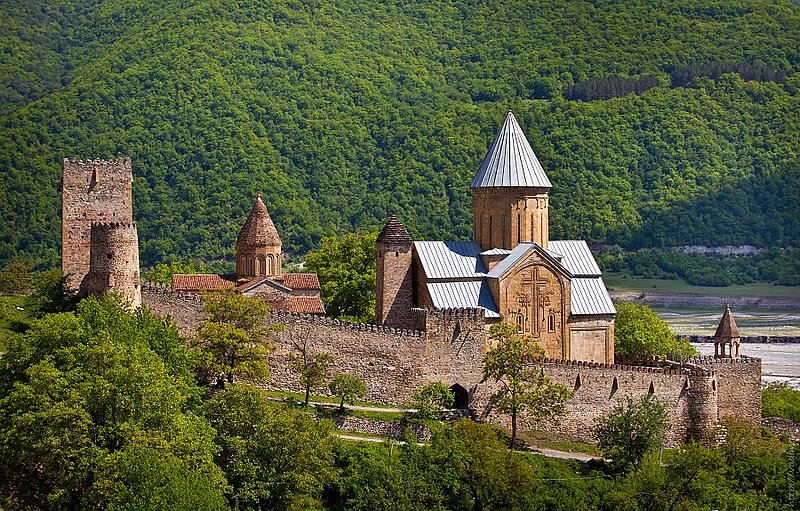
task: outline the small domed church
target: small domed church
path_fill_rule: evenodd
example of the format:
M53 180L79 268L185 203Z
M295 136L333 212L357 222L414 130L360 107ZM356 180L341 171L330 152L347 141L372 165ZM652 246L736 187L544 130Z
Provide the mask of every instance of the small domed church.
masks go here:
M452 309L481 308L486 325L501 321L517 325L522 333L531 336L545 350L547 358L614 363L614 319L616 311L608 293L599 268L585 240L550 240L548 216L550 181L513 114L509 111L472 182L474 228L473 241L415 241L397 217L391 215L377 239L377 289L376 324L414 329L414 308Z
M178 291L192 293L207 291L235 290L249 296L256 296L267 299L275 309L304 314L325 315L325 310L320 295L320 283L315 273L284 273L282 269L282 243L276 228L262 199L258 195L238 236L236 244L236 273L232 275L202 274L173 274L171 287Z

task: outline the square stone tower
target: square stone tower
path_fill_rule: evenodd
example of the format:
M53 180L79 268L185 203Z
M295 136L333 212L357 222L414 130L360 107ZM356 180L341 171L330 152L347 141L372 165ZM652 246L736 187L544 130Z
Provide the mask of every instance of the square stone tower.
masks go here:
M62 272L70 276L67 283L70 288L77 290L90 268L91 232L93 222L109 222L132 223L132 167L130 157L124 157L114 160L77 160L63 159L62 167Z

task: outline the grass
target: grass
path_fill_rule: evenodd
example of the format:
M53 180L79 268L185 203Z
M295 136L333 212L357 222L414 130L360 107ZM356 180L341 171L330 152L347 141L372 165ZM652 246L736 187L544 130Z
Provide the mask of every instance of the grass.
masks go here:
M595 445L578 442L567 439L556 433L537 431L522 431L518 433L519 439L523 440L527 446L550 449L567 452L580 453L596 456L601 456L602 454L599 448Z
M0 351L5 350L5 339L13 333L19 331L20 325L25 323L28 318L27 312L17 309L17 307L23 307L25 296L14 296L0 295Z
M303 393L297 393L281 391L277 391L263 390L264 394L269 397L284 399L290 399L299 402L303 402L305 397ZM310 401L315 402L334 404L338 406L340 403L340 398L334 396L314 395L310 395ZM375 408L393 409L404 408L402 405L390 405L379 403L361 401L357 401L353 404L360 406Z
M778 286L761 283L720 287L708 287L691 285L680 279L671 280L667 279L652 279L636 277L626 273L618 273L606 272L602 275L609 291L645 292L691 294L714 296L732 296L779 297L800 297L800 287L794 286Z

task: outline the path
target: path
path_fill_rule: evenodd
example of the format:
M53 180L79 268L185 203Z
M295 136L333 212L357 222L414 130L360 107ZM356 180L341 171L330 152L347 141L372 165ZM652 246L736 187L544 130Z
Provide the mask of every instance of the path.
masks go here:
M585 462L600 458L584 453L578 453L562 451L551 449L535 447L528 451L518 451L516 452L539 454L548 457L562 459L570 459ZM383 443L387 441L385 438L349 435L336 432L335 436L345 440L378 443ZM405 441L395 441L391 442L396 445L405 445ZM426 445L421 442L416 445Z

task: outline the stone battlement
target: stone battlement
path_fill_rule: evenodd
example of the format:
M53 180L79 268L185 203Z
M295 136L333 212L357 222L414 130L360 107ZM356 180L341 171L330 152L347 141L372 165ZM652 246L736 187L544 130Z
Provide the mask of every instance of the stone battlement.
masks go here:
M427 309L416 309L419 310L424 310L429 317L433 317L450 320L457 319L467 319L471 320L484 319L484 309L480 308L463 308L443 309L429 308Z
M549 358L539 359L539 362L545 364L578 368L604 370L608 370L624 372L648 373L659 374L669 376L679 376L684 377L691 374L692 370L684 369L666 368L660 367L637 365L609 364L598 362L553 359Z
M424 331L404 329L370 324L353 323L349 322L317 315L305 314L279 310L272 310L269 316L277 322L287 318L315 323L323 326L330 327L342 330L347 330L363 332L370 332L395 335L405 337L412 337L423 338L427 335Z
M153 295L158 295L185 300L186 301L195 303L199 306L202 305L202 298L196 293L185 292L176 290L169 284L146 282L148 283L142 283L142 292L146 291Z
M91 230L105 230L128 229L136 229L136 222L102 221L92 221L91 224Z
M85 160L74 158L64 158L63 163L65 166L69 164L74 165L123 165L131 163L131 157L127 156L122 156L112 160L98 159L89 159Z
M729 365L733 364L761 365L761 359L752 357L744 356L740 358L716 358L712 356L701 355L699 356L692 357L684 361L685 364L706 365L719 365L724 364Z

